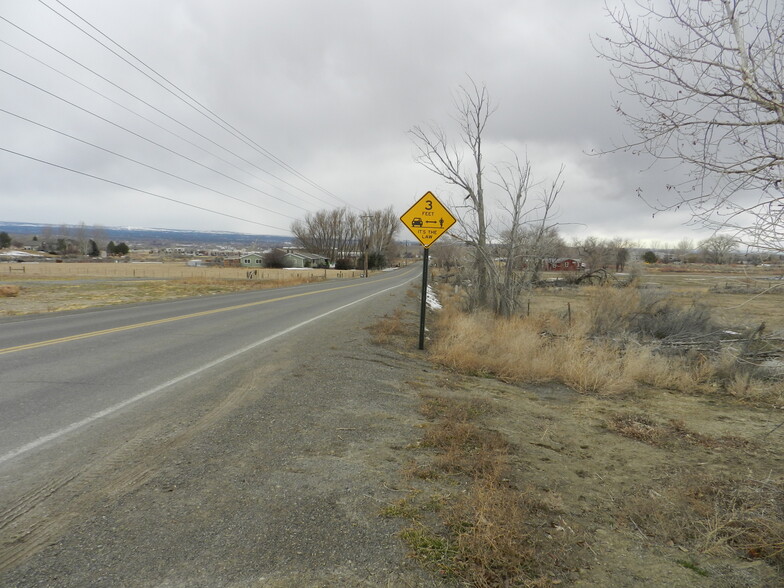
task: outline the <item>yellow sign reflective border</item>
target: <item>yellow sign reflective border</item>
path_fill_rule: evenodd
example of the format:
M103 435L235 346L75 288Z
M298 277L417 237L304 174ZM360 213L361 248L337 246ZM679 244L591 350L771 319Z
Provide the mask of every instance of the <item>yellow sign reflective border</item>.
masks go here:
M399 218L420 243L426 248L430 246L452 226L457 221L454 217L432 192L427 192L404 214Z

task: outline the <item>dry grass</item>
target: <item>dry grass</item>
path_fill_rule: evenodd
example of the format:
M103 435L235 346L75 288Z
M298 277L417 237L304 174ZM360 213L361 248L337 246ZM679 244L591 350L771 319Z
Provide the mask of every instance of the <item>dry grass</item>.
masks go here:
M118 281L112 279L85 282L81 280L74 279L63 282L51 283L27 276L23 290L18 285L2 285L0 289L17 290L18 296L0 309L0 315L17 315L80 309L109 305L148 302L198 296L207 296L235 292L291 286L311 282L311 278L291 278L284 281L274 280L240 280L192 277L169 279Z
M263 268L251 269L243 267L192 267L183 262L151 263L138 262L122 263L50 263L33 263L13 264L13 272L0 271L0 279L30 279L117 278L181 279L194 278L225 280L247 280L250 271L252 280L261 281L267 280L287 282L295 279L359 277L360 271L345 271L303 268L299 269L277 269Z
M0 288L0 298L6 298L17 297L20 292L20 287L15 285L2 285Z
M627 502L623 516L649 536L712 555L733 555L749 559L763 559L784 572L784 478L770 478L761 480L690 471L673 473L655 490L642 488Z
M428 420L421 442L416 447L436 453L426 466L411 460L403 472L406 477L430 484L441 483L447 487L461 486L462 490L446 494L419 491L382 509L382 516L399 516L413 523L400 534L414 556L446 577L453 578L472 586L547 586L559 583L554 574L558 573L563 544L546 531L551 510L546 500L537 498L537 492L531 488L521 491L513 487L506 478L509 444L500 433L482 426L479 420L492 412L490 403L482 399L422 393L420 411ZM442 475L448 476L446 483Z
M531 523L531 505L525 502L525 494L488 480L480 480L473 485L470 492L455 503L447 515L447 525L453 536L457 575L473 586L485 587L496 586L523 586L542 577L541 554L537 552L538 539Z
M428 348L433 358L452 369L475 377L447 376L409 385L420 392L420 413L426 418L419 443L407 447L415 456L405 462L403 477L412 492L405 501L390 505L390 510L411 523L401 535L415 556L461 586L617 585L630 580L654 586L657 578L669 578L676 585L714 585L719 586L778 585L784 571L784 483L780 473L781 417L773 407L784 407L784 387L779 379L739 360L739 353L750 348L776 351L748 338L712 353L711 348L679 352L678 347L661 344L698 331L708 339L727 320L694 303L694 291L592 287L546 294L548 309L534 296L531 315L501 321L490 315L465 315L453 309L461 307L452 287L439 296L446 309L434 314L435 334ZM592 394L562 394L563 386L505 386L485 380L493 377L509 382L561 383ZM763 318L750 313L746 318L752 327ZM571 302L571 317L564 309Z
M400 337L404 336L410 332L410 328L403 323L404 311L398 308L394 311L392 315L386 315L377 321L367 329L372 333L372 341L377 344L387 344L395 337Z
M655 446L662 447L676 444L689 445L697 445L708 448L717 449L721 448L750 449L757 446L755 442L736 436L729 436L713 437L689 430L682 421L672 419L666 423L662 423L646 415L637 413L625 413L612 416L607 423L608 428L623 436Z
M579 391L602 394L618 394L647 386L692 394L722 391L741 399L775 405L782 404L781 380L754 368L751 363L739 364L739 355L749 344L727 346L718 341L726 329L716 325L707 306L695 304L686 305L660 292L652 293L634 288L588 287L583 290L582 310L567 315L555 312L502 319L486 313L462 314L452 305L437 316L438 339L431 348L431 357L439 363L466 374L494 377L506 382L527 383L560 382Z

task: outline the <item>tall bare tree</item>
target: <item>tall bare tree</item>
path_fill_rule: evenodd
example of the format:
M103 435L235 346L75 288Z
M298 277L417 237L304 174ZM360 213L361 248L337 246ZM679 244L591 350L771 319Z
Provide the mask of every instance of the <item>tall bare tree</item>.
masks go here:
M390 250L395 234L401 224L391 208L381 210L370 210L360 216L344 208L318 211L292 223L291 230L301 245L310 252L322 255L333 261L353 258L364 252L365 247L376 262L390 259Z
M368 249L369 254L373 255L377 260L382 259L387 261L391 259L390 252L393 242L395 234L399 229L401 224L392 207L385 208L387 209L372 211L368 211L361 216L365 219L365 225Z
M538 279L546 258L558 257L564 244L557 232L556 225L552 223L552 213L557 198L563 186L563 165L559 170L554 180L546 185L533 186L530 162L521 163L515 155L515 164L508 164L503 168L496 167L497 179L490 181L502 189L507 197L507 203L502 206L507 214L498 223L506 226L501 234L500 247L503 256L506 260L498 293L502 314L509 314L513 309L509 307L525 287Z
M589 236L582 240L575 242L575 246L582 260L586 265L589 270L593 271L607 267L614 262L613 253L611 245L608 241L593 236Z
M471 286L469 303L472 308L486 308L507 316L514 311L519 284L509 257L505 266L499 267L490 241L491 233L508 235L507 249L511 249L512 257L517 255L518 241L523 229L535 216L528 198L532 185L528 161L523 162L516 156L513 164L495 168L494 184L505 194L501 208L504 212L505 226L491 226L490 207L486 196L483 137L489 119L495 109L485 86L480 86L470 79L470 84L459 87L454 99L455 119L458 125L459 142L452 142L444 128L434 124L413 127L410 132L416 150L415 161L464 194L463 205L455 209L462 238L471 248L473 253ZM560 174L550 204L540 211L549 213L562 185ZM546 213L544 223L548 222Z
M302 220L295 221L291 226L292 232L302 246L310 252L325 256L332 261L349 257L355 254L361 234L361 227L356 216L349 212L347 208L324 210L309 214Z
M714 235L706 239L701 242L699 247L702 252L706 262L710 263L723 264L730 262L737 245L737 241L731 235Z
M461 86L454 100L455 118L460 128L459 133L463 147L459 147L450 141L444 129L434 124L427 127L415 126L410 130L417 152L416 159L418 163L464 193L470 214L464 215L457 211L461 224L474 250L473 272L476 282L472 292L473 306L496 308L495 290L492 280L494 272L494 263L488 242L485 195L484 196L482 136L488 120L494 109L486 87L477 85L472 79L470 86ZM470 164L465 163L466 156L471 160Z
M692 239L687 237L682 239L676 244L675 249L675 255L682 261L686 260L687 255L693 252L694 248L694 243Z
M784 4L779 0L638 0L607 11L619 35L596 42L599 53L610 62L622 97L631 97L633 105L617 101L616 108L634 130L636 138L618 147L685 164L691 173L690 181L667 187L677 197L675 202L650 203L661 210L688 206L695 220L715 229L731 229L743 243L772 250L784 251L784 184Z

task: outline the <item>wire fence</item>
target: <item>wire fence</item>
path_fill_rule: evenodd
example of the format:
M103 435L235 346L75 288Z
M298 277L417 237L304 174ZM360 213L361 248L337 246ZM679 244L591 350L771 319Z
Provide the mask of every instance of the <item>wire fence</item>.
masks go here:
M76 278L123 278L172 279L259 280L282 281L293 279L329 279L354 278L362 276L361 270L339 270L318 268L275 269L242 267L221 267L189 266L184 263L171 263L120 262L116 263L10 263L0 265L0 279L18 279L22 277L47 277L63 279Z

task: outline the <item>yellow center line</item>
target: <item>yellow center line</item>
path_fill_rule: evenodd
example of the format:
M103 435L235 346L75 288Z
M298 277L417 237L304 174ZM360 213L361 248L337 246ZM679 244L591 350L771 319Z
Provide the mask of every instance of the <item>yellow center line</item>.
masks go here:
M253 302L189 314L102 330L90 332L11 347L0 349L0 355L33 349L110 334L174 322L187 319L200 317L257 306L274 302L350 288L367 285L369 283L364 281L360 283L341 286L310 292L298 293L266 300ZM373 281L373 283L390 279L397 276L392 276Z

